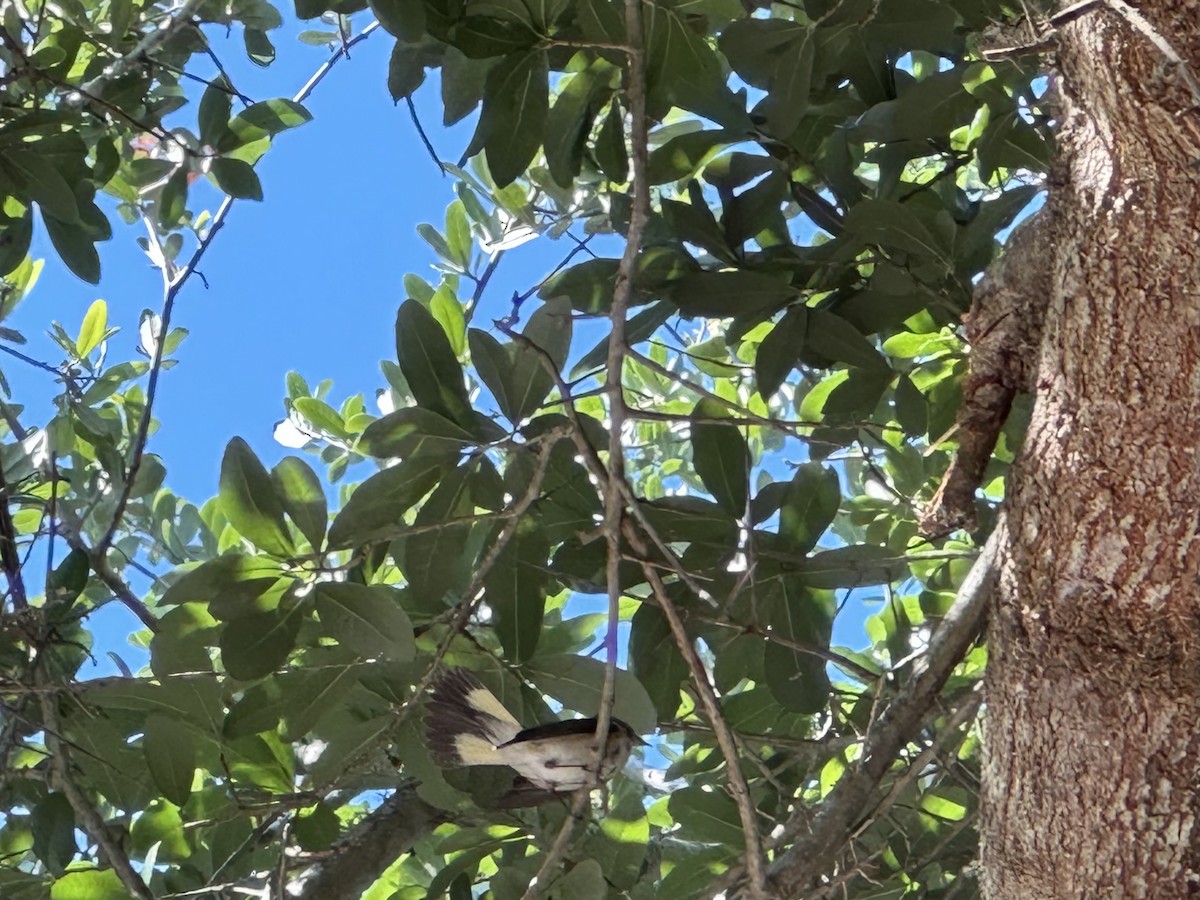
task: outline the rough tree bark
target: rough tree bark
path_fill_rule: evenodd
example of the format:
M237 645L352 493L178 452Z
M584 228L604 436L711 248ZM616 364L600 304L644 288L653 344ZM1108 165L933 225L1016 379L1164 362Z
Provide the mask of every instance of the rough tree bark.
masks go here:
M983 889L988 900L1080 898L1178 898L1200 896L1200 591L1200 472L1200 132L1194 74L1200 63L1200 5L1194 0L1148 0L1136 14L1118 0L1102 0L1086 15L1061 29L1058 60L1063 100L1060 164L1051 193L1050 292L1037 372L1035 410L1012 486L1007 554L992 609L987 685Z

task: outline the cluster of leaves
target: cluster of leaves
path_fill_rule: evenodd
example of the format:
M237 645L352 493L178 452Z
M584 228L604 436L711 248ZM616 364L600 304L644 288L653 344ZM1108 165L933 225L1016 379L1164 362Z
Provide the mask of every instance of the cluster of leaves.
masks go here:
M153 895L263 885L278 872L297 881L401 780L447 824L422 834L379 878L370 897L521 896L564 818L563 808L485 813L512 773L439 770L425 747L418 691L438 663L471 667L526 723L598 707L604 664L584 653L607 627L603 615L571 615L571 597L605 592L606 547L598 539L609 401L592 387L609 345L578 321L609 316L619 261L600 257L562 266L537 289L541 304L523 326L472 327L473 315L511 234L629 233L629 81L624 13L608 0L452 4L436 0L375 0L370 10L396 39L387 81L401 100L438 68L447 123L477 114L477 124L443 229L422 225L443 280L406 279L379 418L356 396L332 406L327 391L289 377L288 420L323 466L289 455L269 470L240 438L228 444L217 497L197 508L166 489L163 461L140 453L146 362L108 362L104 307L94 308L75 337L57 326L64 384L54 418L35 429L7 402L3 471L13 546L48 545L52 567L43 580L5 558L5 574L45 588L2 620L0 686L4 702L0 893L17 898L122 897L129 887L103 861L54 759L69 758L70 786L117 832ZM811 0L747 14L736 2L644 3L653 210L638 259L624 368L627 468L648 558L626 543L619 581L630 669L618 677L614 713L645 734L658 727L667 764L654 778L618 777L608 811L579 833L560 878L543 887L560 897L696 897L740 864L745 843L727 767L662 607L671 601L709 668L763 834L782 834L780 853L853 767L879 707L907 685L914 658L969 567L972 543L964 534L929 541L917 534L916 513L945 469L965 361L957 326L1002 231L1031 200L1053 146L1028 67L974 58L967 38L1009 10L990 0ZM229 196L260 197L252 166L277 132L308 117L294 100L251 104L234 116L227 78L201 91L195 132L166 120L186 102L178 75L208 43L198 26L171 26L146 64L110 78L105 69L145 39L157 13L120 3L70 3L60 21L6 7L0 139L2 317L34 284L38 267L26 258L35 206L62 261L85 280L100 277L94 243L110 233L94 197L103 189L160 237L164 271L208 220L186 210L189 179L206 171ZM835 865L846 897L960 891L975 847L976 738L956 733L910 769L948 715L933 711L885 780ZM90 648L87 614L112 598L140 607L128 581L148 575L149 628L132 636L149 654L148 671L65 689ZM261 2L188 7L201 22L241 23L251 57L266 61L276 10ZM876 601L866 652L831 646L838 610ZM295 13L344 26L367 2L304 0ZM952 707L981 675L984 653L974 650L945 689ZM1019 429L1014 422L1000 444L985 493L998 497ZM379 469L330 503L332 488L367 461ZM152 319L147 334L169 360L184 334L157 335ZM665 599L647 583L647 567L666 574Z

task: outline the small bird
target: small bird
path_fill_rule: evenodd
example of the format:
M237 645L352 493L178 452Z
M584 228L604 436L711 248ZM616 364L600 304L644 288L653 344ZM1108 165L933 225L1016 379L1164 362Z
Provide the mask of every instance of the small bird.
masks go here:
M504 765L519 773L511 791L499 800L498 807L509 808L539 805L569 794L589 784L597 760L596 717L556 721L524 729L489 689L465 669L457 668L446 671L435 684L428 706L427 729L430 749L441 764L448 766ZM612 717L600 775L605 781L624 766L634 745L644 743L627 723Z

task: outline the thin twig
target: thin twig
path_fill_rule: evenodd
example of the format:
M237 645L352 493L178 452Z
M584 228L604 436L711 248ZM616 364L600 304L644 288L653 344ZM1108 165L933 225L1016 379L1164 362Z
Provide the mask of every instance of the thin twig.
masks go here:
M132 50L108 66L97 76L84 83L78 88L81 93L92 95L102 92L108 84L120 78L130 70L146 60L149 54L153 52L182 27L192 23L192 16L206 0L185 0L179 10L169 14L169 18L163 26L145 35Z
M420 120L412 97L410 95L405 97L411 120L430 158L438 168L443 178L447 173L446 168L438 156Z
M164 293L158 336L152 357L144 404L135 438L125 482L118 497L111 522L95 549L99 553L105 553L111 545L120 526L130 499L135 479L141 465L152 420L152 413L175 301L184 286L193 274L212 242L223 226L234 203L234 197L226 196L213 216L208 230L189 260L182 268L176 267L164 258L162 265ZM364 40L379 27L378 21L373 21L352 39L332 53L292 98L295 103L303 102L351 47Z
M74 811L79 826L99 847L127 891L140 900L154 900L153 895L134 868L119 838L111 831L101 815L81 789L74 783L67 748L59 736L61 731L58 715L58 699L52 694L47 692L40 695L46 747L49 752L55 785L63 794ZM39 658L35 663L35 679L45 682L45 662Z
M0 463L0 561L7 580L14 610L21 611L29 607L17 548L15 527L9 507L11 494Z

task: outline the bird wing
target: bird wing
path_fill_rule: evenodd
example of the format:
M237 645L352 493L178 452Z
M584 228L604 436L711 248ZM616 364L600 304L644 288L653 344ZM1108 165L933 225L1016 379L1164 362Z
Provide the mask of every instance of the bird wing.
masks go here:
M466 669L456 668L445 671L436 682L429 702L426 723L430 749L443 764L461 766L502 764L496 753L497 746L507 743L521 732L522 726L487 687Z

